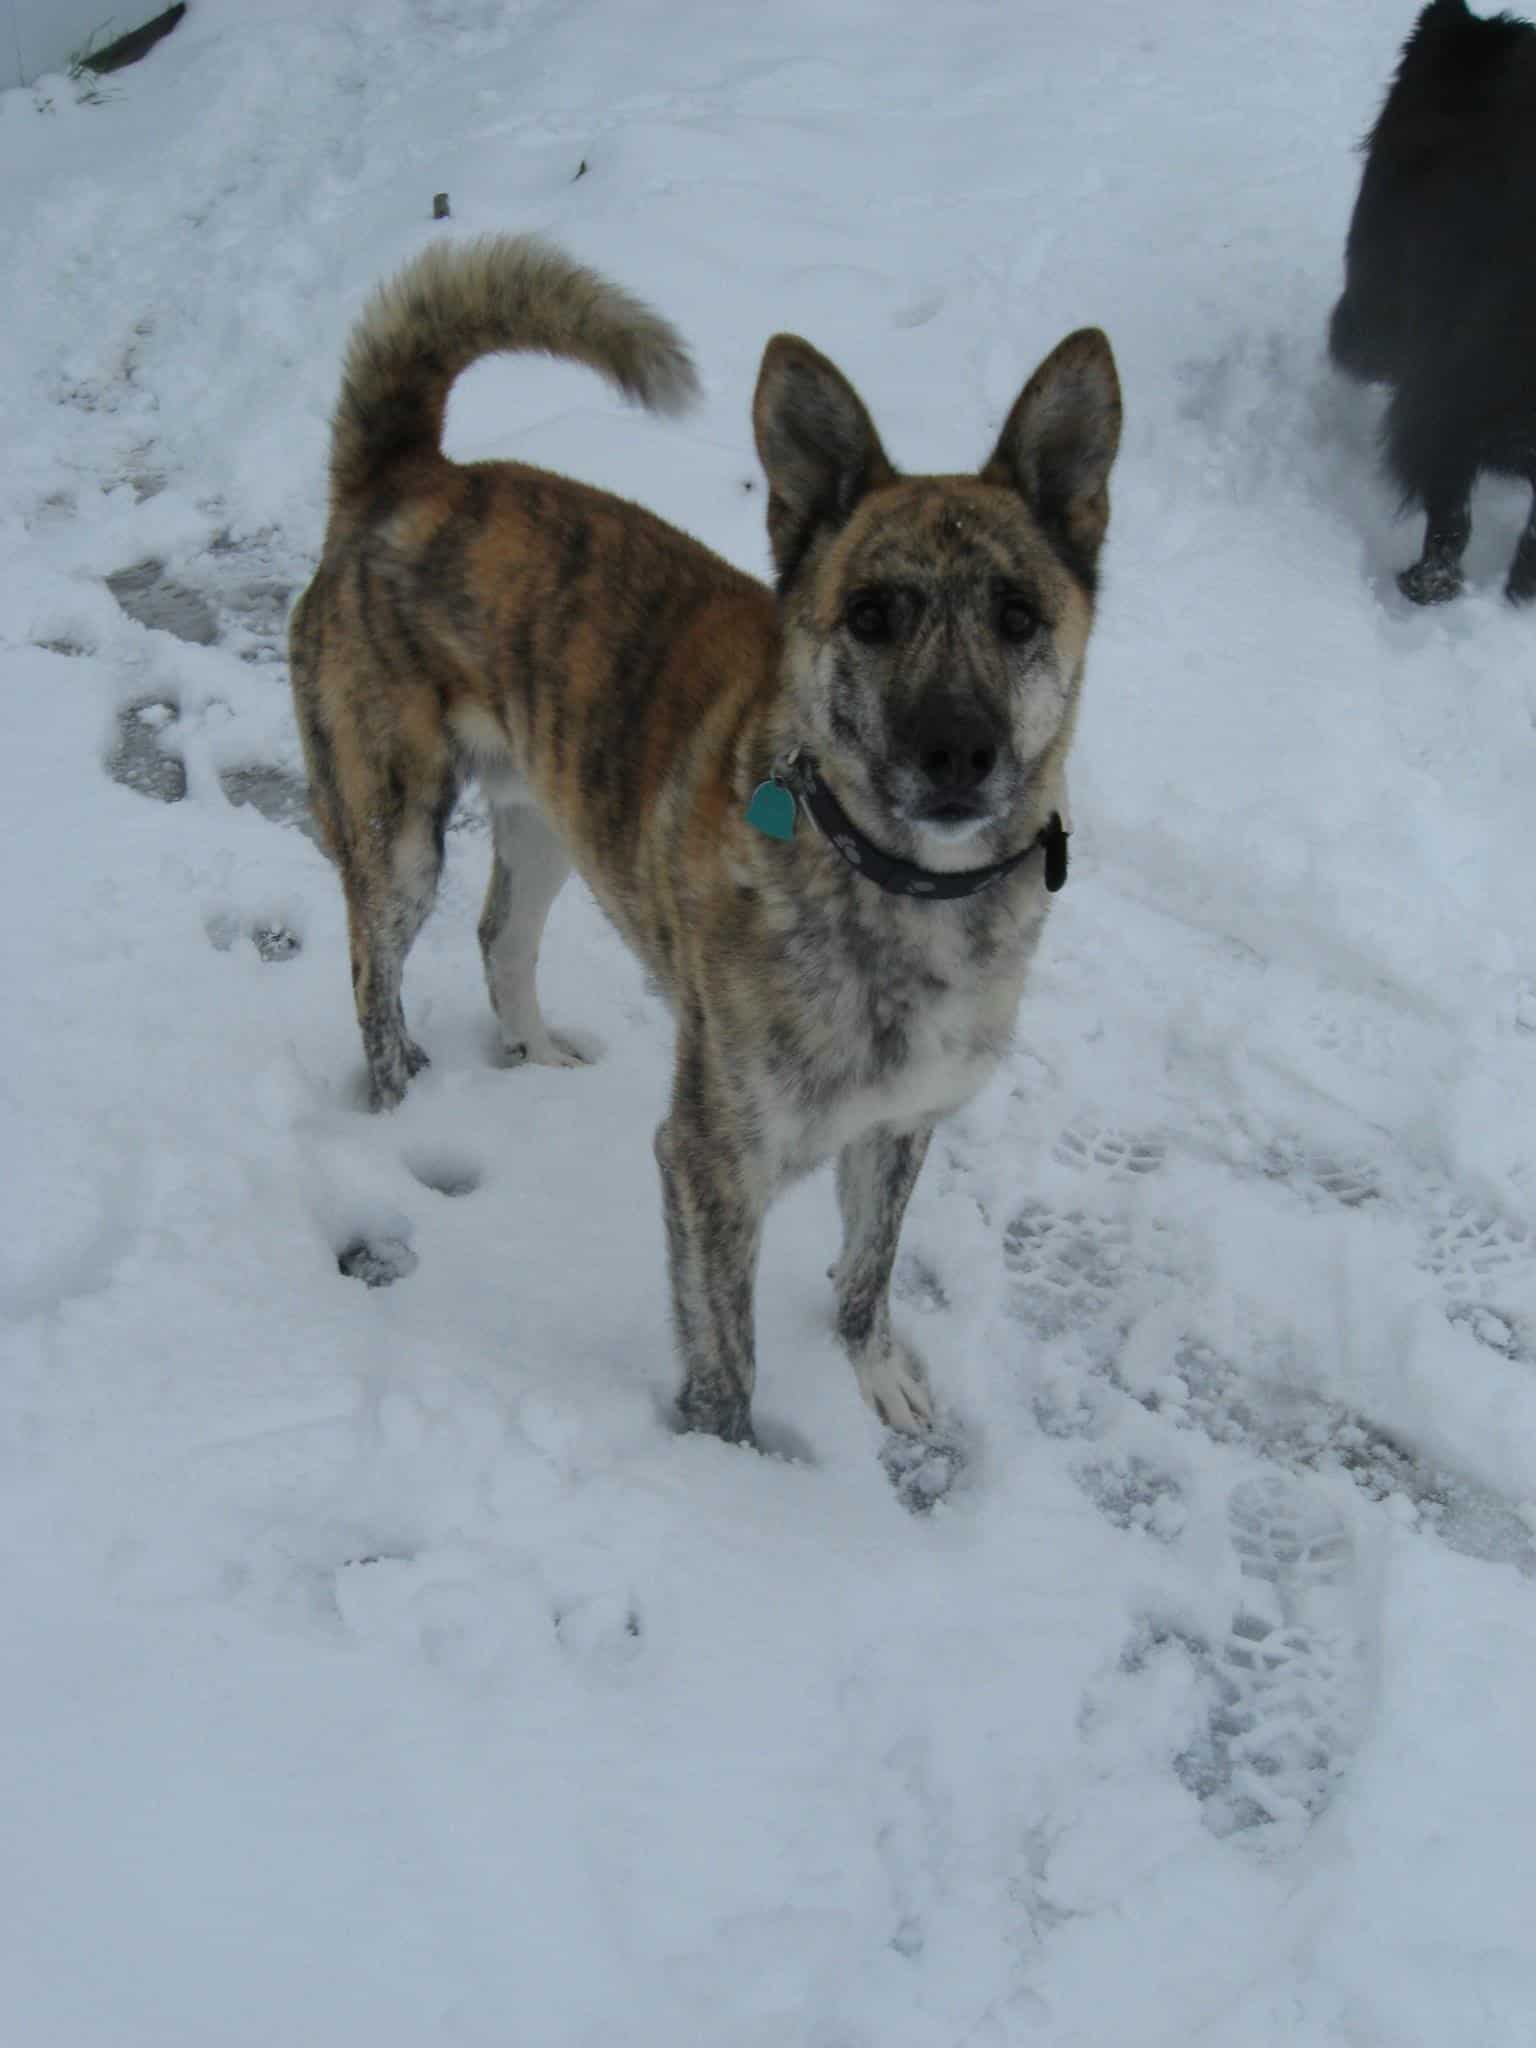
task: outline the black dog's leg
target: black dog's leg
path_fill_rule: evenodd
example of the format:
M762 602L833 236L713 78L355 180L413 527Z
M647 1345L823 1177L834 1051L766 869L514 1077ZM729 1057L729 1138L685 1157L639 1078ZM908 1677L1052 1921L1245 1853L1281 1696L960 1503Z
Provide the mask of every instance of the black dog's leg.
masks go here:
M1505 595L1511 602L1522 603L1536 599L1536 496L1533 496L1532 511L1516 547L1505 588ZM1536 477L1532 477L1533 493L1536 493Z
M1422 605L1443 603L1455 598L1463 587L1462 558L1471 534L1470 479L1461 478L1425 493L1426 531L1420 559L1397 577L1399 588L1410 601Z

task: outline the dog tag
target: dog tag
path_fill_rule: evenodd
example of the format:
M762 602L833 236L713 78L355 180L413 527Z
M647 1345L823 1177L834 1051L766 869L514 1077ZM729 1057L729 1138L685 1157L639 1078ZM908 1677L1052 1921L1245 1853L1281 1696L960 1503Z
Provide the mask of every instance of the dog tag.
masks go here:
M746 822L769 838L786 842L792 839L796 820L796 800L793 794L783 783L770 779L759 784L752 794L745 812Z

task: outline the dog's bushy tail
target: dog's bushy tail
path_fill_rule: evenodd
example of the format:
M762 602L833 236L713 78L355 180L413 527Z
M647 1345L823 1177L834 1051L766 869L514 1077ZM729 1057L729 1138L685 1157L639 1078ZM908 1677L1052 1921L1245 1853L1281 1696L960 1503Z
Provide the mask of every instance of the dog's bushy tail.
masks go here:
M639 301L536 237L496 235L432 246L376 291L349 339L333 430L330 476L333 510L339 511L407 459L439 450L447 398L454 379L476 359L494 352L538 352L582 362L603 375L626 396L656 411L681 411L698 396L697 374L685 345L671 326Z

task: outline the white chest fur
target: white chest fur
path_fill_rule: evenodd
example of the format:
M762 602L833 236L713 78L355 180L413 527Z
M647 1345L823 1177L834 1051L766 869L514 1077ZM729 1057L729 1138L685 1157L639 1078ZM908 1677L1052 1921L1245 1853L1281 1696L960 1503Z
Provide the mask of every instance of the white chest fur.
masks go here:
M785 1089L783 1074L764 1074L757 1091L763 1128L780 1173L788 1178L807 1172L877 1125L906 1131L929 1124L963 1105L989 1081L1011 1040L1025 973L1038 933L1037 924L1021 954L1016 952L1007 969L975 986L943 989L918 1001L901 1004L902 1054L871 1077L870 1063L859 1059L856 1027L847 1016L828 1034L826 1067L806 1076L812 1085L802 1092Z

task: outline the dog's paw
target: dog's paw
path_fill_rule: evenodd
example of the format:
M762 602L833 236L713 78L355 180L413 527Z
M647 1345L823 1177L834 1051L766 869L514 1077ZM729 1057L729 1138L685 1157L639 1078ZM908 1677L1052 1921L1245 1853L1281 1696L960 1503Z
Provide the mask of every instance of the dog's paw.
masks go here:
M540 1029L503 1042L500 1063L510 1068L529 1064L554 1068L575 1069L591 1064L589 1058L571 1042L548 1030Z
M371 1114L383 1114L398 1108L403 1101L407 1091L408 1075L392 1071L386 1074L370 1073L367 1089L367 1106Z
M1403 595L1416 605L1434 605L1448 602L1456 598L1462 590L1464 579L1460 565L1426 557L1399 574L1396 582Z
M917 1354L901 1338L893 1338L888 1350L877 1355L855 1358L854 1365L862 1396L884 1425L908 1435L923 1435L930 1430L932 1423L932 1404L925 1370Z
M424 1051L412 1041L406 1040L386 1058L370 1063L367 1084L367 1104L370 1112L377 1114L396 1110L405 1098L411 1080L431 1064Z
M759 1444L747 1404L710 1405L698 1400L690 1402L685 1394L675 1404L678 1434L715 1437L725 1444L756 1450Z

